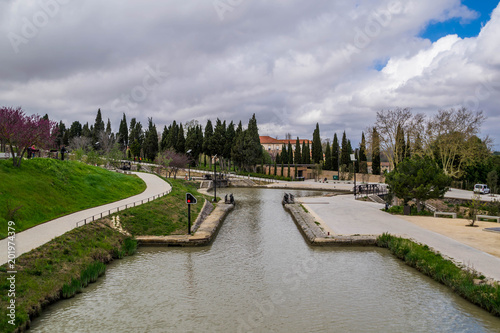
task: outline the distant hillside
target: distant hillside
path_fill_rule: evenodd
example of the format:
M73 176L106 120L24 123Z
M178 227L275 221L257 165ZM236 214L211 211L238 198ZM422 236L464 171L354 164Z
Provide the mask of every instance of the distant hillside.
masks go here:
M145 183L136 176L126 175L91 166L75 161L63 161L51 159L38 159L23 161L20 168L14 168L11 160L0 160L0 227L0 238L5 238L7 234L6 222L12 219L15 223L16 233L33 226L70 213L112 202L143 192L146 187Z

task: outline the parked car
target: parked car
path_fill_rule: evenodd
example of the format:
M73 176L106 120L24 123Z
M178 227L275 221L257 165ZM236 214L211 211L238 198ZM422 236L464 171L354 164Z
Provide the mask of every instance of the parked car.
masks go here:
M485 194L489 194L490 192L490 190L487 185L483 184L475 184L474 189L474 193Z

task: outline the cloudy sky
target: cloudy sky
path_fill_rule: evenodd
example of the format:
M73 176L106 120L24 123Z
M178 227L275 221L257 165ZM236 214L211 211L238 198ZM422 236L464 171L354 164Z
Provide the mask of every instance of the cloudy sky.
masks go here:
M319 122L323 140L345 130L355 145L360 139L361 131L374 123L376 111L398 107L412 107L414 111L433 115L438 109L465 106L474 110L483 110L488 118L481 134L493 137L496 151L500 149L500 10L498 1L420 0L273 0L174 0L152 1L0 0L0 106L22 106L27 113L49 114L51 119L64 121L67 125L76 120L93 123L97 109L101 108L104 118L110 118L115 132L124 111L128 120L136 116L144 125L151 116L159 129L175 120L185 122L194 119L205 125L206 120L218 118L246 122L256 112L261 135L284 137L288 131L292 136L311 137L315 124Z

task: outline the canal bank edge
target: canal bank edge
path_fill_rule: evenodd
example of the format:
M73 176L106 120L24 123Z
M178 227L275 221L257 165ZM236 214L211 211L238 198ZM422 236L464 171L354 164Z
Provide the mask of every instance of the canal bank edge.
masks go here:
M301 233L310 245L323 246L376 246L377 242L377 235L327 235L321 227L315 222L314 218L310 213L306 212L300 204L283 204L284 208L289 212Z
M138 245L143 246L205 246L210 244L215 238L217 233L221 226L223 221L229 212L234 208L234 204L219 203L214 210L212 204L206 201L199 215L200 220L195 222L193 230L195 230L194 235L181 235L159 236L137 236ZM213 209L209 214L207 212Z
M500 316L500 285L498 281L480 275L472 269L460 265L429 247L408 239L397 237L387 234L379 235L339 235L329 236L315 223L313 215L306 211L304 207L299 204L283 204L285 210L289 212L304 238L310 245L321 246L373 246L387 248L396 257L415 269L450 288L461 297L498 317ZM416 248L421 248L422 253L414 254L413 262L401 253L412 252ZM394 239L395 243L402 242L402 247L387 245ZM436 266L447 266L446 271L436 272ZM453 270L462 272L458 280ZM447 261L452 267L448 266Z

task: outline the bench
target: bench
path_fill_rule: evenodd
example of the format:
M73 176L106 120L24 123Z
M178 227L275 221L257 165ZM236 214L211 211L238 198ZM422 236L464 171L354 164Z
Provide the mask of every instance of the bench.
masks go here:
M435 213L434 211L434 217L437 217L439 215L444 215L451 216L453 218L457 218L457 214L456 213L446 212L440 212L436 211Z
M480 221L480 219L486 219L490 220L488 219L496 220L497 223L500 223L500 217L498 216L479 215L477 215L476 218L477 221Z

